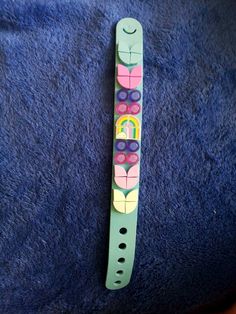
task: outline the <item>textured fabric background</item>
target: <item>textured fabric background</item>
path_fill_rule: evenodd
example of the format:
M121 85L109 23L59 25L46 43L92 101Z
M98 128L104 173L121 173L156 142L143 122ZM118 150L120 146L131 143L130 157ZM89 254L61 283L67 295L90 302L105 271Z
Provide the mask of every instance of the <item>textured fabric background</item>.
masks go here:
M84 314L91 313L112 314L127 313L150 314L182 314L201 304L213 301L236 286L236 172L235 168L236 152L236 1L222 0L107 1L0 0L0 101L1 105L0 170L0 314L63 313ZM145 62L141 192L140 199L136 257L132 281L127 288L114 292L106 290L104 286L106 272L109 224L112 144L115 23L128 16L136 18L143 24L145 40Z

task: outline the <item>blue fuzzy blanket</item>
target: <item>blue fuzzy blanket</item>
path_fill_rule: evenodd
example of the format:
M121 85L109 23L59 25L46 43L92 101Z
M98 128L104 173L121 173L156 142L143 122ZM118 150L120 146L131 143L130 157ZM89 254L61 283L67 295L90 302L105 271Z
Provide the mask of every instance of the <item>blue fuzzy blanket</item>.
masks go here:
M126 313L149 314L183 314L202 304L211 302L236 287L236 201L235 197L236 179L236 2L229 0L196 1L192 0L139 1L51 0L0 0L0 128L0 314L9 314L86 313L113 314ZM136 18L142 23L144 31L144 101L140 199L136 256L132 281L128 287L117 292L106 290L104 286L107 263L112 153L115 25L119 19L127 16Z

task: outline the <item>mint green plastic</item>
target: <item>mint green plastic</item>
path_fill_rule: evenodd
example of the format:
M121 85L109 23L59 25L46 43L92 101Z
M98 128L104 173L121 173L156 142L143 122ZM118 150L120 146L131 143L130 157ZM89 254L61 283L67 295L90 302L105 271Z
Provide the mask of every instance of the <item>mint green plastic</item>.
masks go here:
M124 287L128 285L130 281L134 262L136 239L136 233L138 206L133 212L126 214L121 213L116 210L113 205L113 197L112 195L111 203L110 222L109 245L108 263L106 281L105 287L111 290L116 290ZM115 92L114 105L117 103L116 94L118 90L123 89L118 83L116 78L117 76L117 64L124 64L129 70L133 68L133 66L141 65L143 68L143 33L141 24L136 20L132 18L124 18L117 23L116 30L116 40L115 73ZM133 50L141 54L139 59L134 53L134 61L139 60L137 64L132 64L128 65L125 61L125 57L122 62L118 55L118 44L119 46L119 50L126 53L132 51L132 47L137 47ZM120 189L126 196L129 191L118 188L114 181L114 160L115 148L113 149L112 189ZM136 89L140 91L142 96L139 102L142 108L142 102L143 96L142 94L143 84L141 80L141 84ZM115 141L115 122L119 116L114 112L114 128L113 133L114 139L113 148ZM140 120L140 127L142 127L142 110L136 117ZM127 228L127 233L123 234L118 231L122 228ZM119 243L125 243L127 248L119 248ZM126 164L123 167L127 170L130 166ZM139 141L141 149L141 137ZM140 161L140 150L138 152ZM139 183L135 188L139 188ZM127 46L129 50L127 52ZM122 259L125 259L124 263Z

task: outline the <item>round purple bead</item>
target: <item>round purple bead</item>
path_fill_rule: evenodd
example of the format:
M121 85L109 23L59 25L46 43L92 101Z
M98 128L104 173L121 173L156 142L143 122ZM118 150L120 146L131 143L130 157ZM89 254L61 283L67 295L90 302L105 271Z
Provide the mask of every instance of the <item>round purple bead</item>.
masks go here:
M117 150L120 151L124 151L126 148L126 142L123 140L117 140L116 142L116 146L115 144Z
M119 90L117 93L117 97L119 101L123 101L127 100L128 96L128 91L127 91L123 89Z
M141 99L141 95L140 91L136 90L133 90L133 92L132 90L129 96L129 97L132 102L136 102L140 100Z
M138 151L139 147L139 143L136 141L129 141L128 146L129 151L134 152Z

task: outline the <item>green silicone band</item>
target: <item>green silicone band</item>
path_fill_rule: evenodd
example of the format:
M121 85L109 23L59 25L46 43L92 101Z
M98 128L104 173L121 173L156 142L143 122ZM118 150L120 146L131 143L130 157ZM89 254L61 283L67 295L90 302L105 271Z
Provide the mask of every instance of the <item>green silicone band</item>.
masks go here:
M136 232L138 208L139 177L140 163L141 137L142 113L142 102L143 76L142 72L143 64L143 37L141 24L136 20L132 18L124 18L118 22L116 29L116 46L115 69L114 130L113 157L112 182L112 194L110 218L109 249L108 263L106 281L106 288L113 290L119 289L125 287L129 282L131 277L134 261L135 254ZM138 160L135 164L128 151L120 153L121 157L125 157L126 162L122 164L118 162L117 147L117 139L126 143L135 142L139 144L139 148L134 154ZM117 103L125 103L129 111L132 105L138 103L140 111L133 112L117 113ZM124 90L128 95L128 100L122 101L117 99L117 94L120 90ZM131 100L131 93L137 90L141 98L137 101Z

